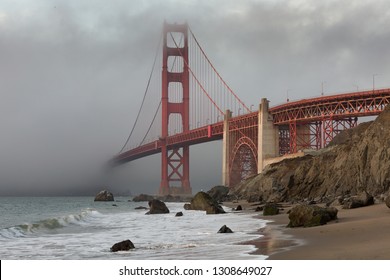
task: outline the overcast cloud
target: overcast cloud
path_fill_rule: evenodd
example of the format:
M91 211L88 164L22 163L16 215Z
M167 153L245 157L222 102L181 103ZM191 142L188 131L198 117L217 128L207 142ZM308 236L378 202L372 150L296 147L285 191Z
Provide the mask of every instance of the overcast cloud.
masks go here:
M292 100L320 95L323 86L325 94L344 92L372 88L374 74L376 88L390 86L390 1L320 1L222 0L188 1L62 0L2 0L0 6L0 194L92 194L108 183L113 192L156 192L159 185L160 159L158 155L122 166L113 174L106 174L101 167L105 161L119 151L130 130L143 94L164 20L171 22L187 21L211 60L227 82L247 105L258 104L262 97L267 97L273 106L285 101L287 93ZM191 180L194 191L221 183L221 144L217 142L191 147Z

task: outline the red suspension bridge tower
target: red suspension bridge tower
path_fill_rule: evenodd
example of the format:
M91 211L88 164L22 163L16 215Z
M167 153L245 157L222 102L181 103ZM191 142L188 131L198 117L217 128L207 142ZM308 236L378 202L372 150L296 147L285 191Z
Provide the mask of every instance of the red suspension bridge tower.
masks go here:
M176 146L168 151L166 140L169 135L168 128L170 115L175 114L179 114L181 118L182 132L189 132L189 81L188 58L188 24L169 24L165 22L163 30L163 56L162 79L162 95L161 99L162 111L161 151L162 161L161 172L161 180L159 194L164 195L175 192L191 194L191 190L189 178L189 145ZM170 83L177 83L181 84L182 100L174 102L170 100ZM168 68L168 59L182 60L182 71L171 72ZM179 47L173 37L172 33L181 33L183 40ZM173 41L175 46L168 46L168 41Z

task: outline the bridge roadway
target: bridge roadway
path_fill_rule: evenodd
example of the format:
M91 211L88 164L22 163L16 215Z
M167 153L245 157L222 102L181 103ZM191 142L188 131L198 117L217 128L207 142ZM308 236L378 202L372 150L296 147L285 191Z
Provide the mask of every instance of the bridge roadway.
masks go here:
M269 112L272 116L274 125L278 126L282 125L286 125L292 122L298 123L307 123L326 120L326 119L337 120L352 117L357 117L378 115L390 101L390 88L383 89L363 91L306 99L287 103L269 108ZM161 148L165 141L169 149L186 145L192 145L223 139L224 121L216 123L171 136L169 136L165 139L159 139L122 153L116 156L112 159L112 163L117 164L121 164L161 152ZM251 112L251 113L234 117L230 121L234 122L238 124L246 119L251 119L259 113L257 112Z

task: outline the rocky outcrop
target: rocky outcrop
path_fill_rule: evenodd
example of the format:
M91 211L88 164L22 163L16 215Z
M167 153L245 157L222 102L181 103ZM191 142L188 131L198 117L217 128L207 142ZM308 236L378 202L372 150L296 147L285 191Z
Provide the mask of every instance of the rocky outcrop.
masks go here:
M129 240L125 240L125 241L120 242L113 245L110 249L112 252L123 251L127 251L135 248L134 244Z
M187 204L183 207L188 210L199 210L206 211L206 214L218 214L225 213L225 212L222 207L218 204L216 200L212 199L210 195L204 192L198 192L192 199L190 204Z
M95 197L94 201L114 201L114 197L112 193L107 191L108 190L103 190L99 192Z
M312 205L296 205L290 210L289 217L290 223L289 221L288 227L309 227L323 225L332 220L337 219L338 210L334 207L323 208L318 206Z
M223 225L219 230L217 233L233 233L233 232L230 228L225 225Z
M165 214L170 212L165 203L159 200L155 199L149 201L149 205L150 209L146 214Z
M133 198L133 201L136 202L150 201L154 199L154 196L149 195L145 194L141 194Z
M299 158L287 159L268 166L258 175L232 188L229 194L235 195L240 199L251 199L255 198L259 201L290 202L298 202L306 199L321 202L327 202L339 196L349 195L354 196L364 191L374 196L374 197L389 191L390 183L390 105L372 122L364 123L355 128L339 133L329 146L313 155L307 155Z

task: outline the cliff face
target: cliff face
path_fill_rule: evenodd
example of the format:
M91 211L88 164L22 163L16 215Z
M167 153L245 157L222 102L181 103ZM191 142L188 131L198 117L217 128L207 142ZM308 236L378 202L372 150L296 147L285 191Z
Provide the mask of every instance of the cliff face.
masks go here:
M375 196L387 192L390 186L390 107L389 105L375 121L362 124L355 128L340 133L328 147L315 156L308 155L300 158L289 159L270 165L260 174L246 181L231 189L230 193L240 198L255 201L295 201L305 199L314 199L318 201L326 201L341 195L349 194L354 195L364 190Z

